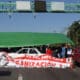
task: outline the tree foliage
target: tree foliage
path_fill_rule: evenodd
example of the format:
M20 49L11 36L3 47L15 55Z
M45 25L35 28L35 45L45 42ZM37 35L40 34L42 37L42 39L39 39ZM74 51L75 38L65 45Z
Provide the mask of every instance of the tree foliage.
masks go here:
M76 43L74 44L80 44L80 20L78 21L74 21L69 28L67 34L68 37L72 39L70 40L72 40Z

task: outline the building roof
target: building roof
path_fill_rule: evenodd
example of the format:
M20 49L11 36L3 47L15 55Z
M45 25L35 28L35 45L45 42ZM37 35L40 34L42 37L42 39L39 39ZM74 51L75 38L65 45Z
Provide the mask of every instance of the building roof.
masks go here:
M72 45L74 44L68 37L63 34L57 33L40 33L26 32L0 32L0 47L19 47L28 46L43 45L52 44L56 44L60 43L58 44L63 43L68 43Z

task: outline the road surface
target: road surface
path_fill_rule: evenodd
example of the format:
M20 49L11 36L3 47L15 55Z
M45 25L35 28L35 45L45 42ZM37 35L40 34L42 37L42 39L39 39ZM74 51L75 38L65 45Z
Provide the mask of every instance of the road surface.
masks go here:
M0 68L0 80L80 80L80 68L78 67L74 69L61 69L47 68L23 68L25 69L18 68L20 69L14 68Z

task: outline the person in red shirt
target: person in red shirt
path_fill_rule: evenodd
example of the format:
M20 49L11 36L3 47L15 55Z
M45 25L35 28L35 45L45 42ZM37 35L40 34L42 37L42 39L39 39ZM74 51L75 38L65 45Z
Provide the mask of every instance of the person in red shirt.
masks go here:
M52 57L53 52L50 47L47 47L46 49L46 53L47 55L51 55Z

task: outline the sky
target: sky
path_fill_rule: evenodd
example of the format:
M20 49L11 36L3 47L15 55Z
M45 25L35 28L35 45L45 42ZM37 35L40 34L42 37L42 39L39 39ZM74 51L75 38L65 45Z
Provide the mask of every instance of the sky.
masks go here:
M11 20L8 15L8 13L0 13L0 32L42 32L51 33L56 32L60 33L65 31L74 21L76 21L80 20L80 13L13 13L11 14L12 16ZM77 2L80 2L80 0L45 0L49 2L52 1L63 1L67 3L73 2L73 3L75 2L79 3ZM0 0L1 1L11 1L9 0ZM15 2L17 0L10 0ZM28 1L32 1L34 0L30 0ZM36 16L36 18L33 17Z

